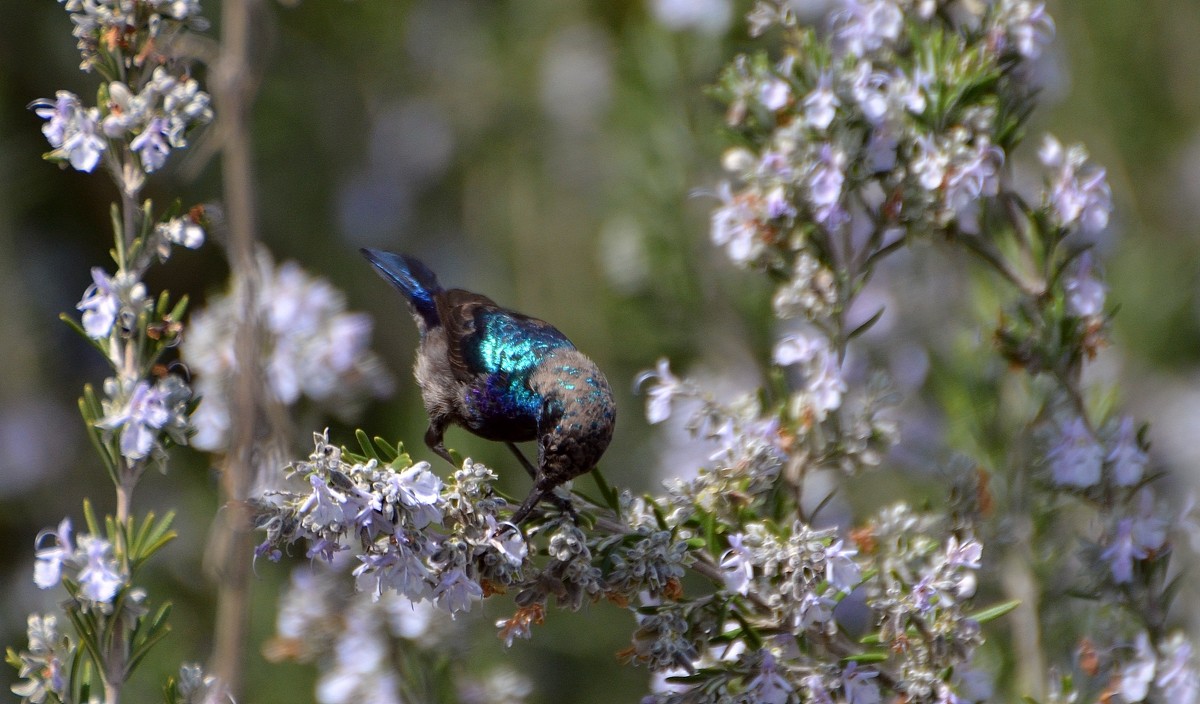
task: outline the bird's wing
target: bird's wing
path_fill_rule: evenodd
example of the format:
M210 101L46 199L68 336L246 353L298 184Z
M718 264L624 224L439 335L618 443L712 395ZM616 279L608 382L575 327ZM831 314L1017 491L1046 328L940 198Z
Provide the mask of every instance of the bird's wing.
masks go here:
M452 371L459 381L470 381L477 372L469 362L469 356L463 348L471 348L470 340L475 337L481 326L477 324L477 315L482 311L499 309L497 305L487 297L460 289L451 289L438 296L436 300L439 316L446 330L448 345L447 353Z
M450 365L459 381L470 381L482 375L522 376L529 371L552 349L573 346L563 334L546 322L500 307L485 296L458 289L451 289L438 296L438 311L447 332Z

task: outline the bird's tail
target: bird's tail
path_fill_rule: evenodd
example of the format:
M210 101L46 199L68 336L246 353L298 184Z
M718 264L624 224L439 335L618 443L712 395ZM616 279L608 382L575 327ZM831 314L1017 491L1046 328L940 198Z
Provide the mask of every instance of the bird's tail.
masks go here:
M404 295L418 315L422 318L429 329L436 326L440 323L434 296L443 290L434 273L419 260L412 256L363 247L361 252L380 274Z

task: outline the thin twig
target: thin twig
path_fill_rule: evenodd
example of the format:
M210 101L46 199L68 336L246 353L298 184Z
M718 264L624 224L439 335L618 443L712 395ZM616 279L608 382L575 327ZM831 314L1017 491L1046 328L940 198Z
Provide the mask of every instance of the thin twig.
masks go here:
M229 257L240 313L234 341L239 362L231 393L231 435L221 483L223 503L228 508L219 515L214 542L216 549L214 568L220 581L212 671L221 683L224 695L236 701L241 696L249 606L252 539L247 513L237 507L243 506L254 478L257 442L259 438L262 374L258 361L261 333L256 304L260 288L255 239L256 223L251 141L248 122L250 95L245 78L251 74L252 19L257 0L225 0L223 5L221 50L215 73L214 92L221 129L225 212L229 238Z

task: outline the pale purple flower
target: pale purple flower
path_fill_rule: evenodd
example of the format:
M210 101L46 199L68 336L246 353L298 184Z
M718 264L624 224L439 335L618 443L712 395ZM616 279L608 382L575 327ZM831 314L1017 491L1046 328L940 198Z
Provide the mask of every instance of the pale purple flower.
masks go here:
M872 130L866 147L866 160L872 173L879 173L891 171L895 167L897 160L897 149L899 145L899 140L892 128L885 124Z
M1132 519L1131 533L1134 544L1148 552L1155 552L1161 550L1167 542L1169 525L1169 521L1156 505L1153 492L1147 487L1137 493L1137 512Z
M60 150L65 153L71 166L79 171L88 172L93 171L107 145L104 139L97 133L98 111L94 108L76 111L72 130L68 130Z
M1144 700L1148 694L1149 686L1154 678L1156 666L1156 654L1151 644L1147 633L1143 631L1138 634L1135 643L1135 652L1133 658L1121 668L1119 690L1124 702L1135 704Z
M927 107L927 100L924 91L928 88L931 76L920 68L916 68L911 79L905 74L903 70L897 67L893 71L889 85L889 93L893 100L897 100L910 112L916 115L923 114Z
M817 415L818 419L824 419L827 413L840 407L842 396L847 390L847 386L842 376L840 367L835 356L831 351L824 355L824 362L815 373L811 374L807 381L807 389L811 397L813 408Z
M824 680L820 675L814 674L804 677L801 683L808 692L813 704L833 704L833 698Z
M807 364L827 349L827 344L823 338L801 334L786 334L776 343L773 353L773 361L780 366L790 366L796 364Z
M978 232L977 217L979 202L982 198L997 195L999 183L998 173L1003 161L1003 151L981 140L964 160L956 164L954 169L949 170L944 180L945 186L945 201L960 220L960 225L968 232Z
M1126 416L1121 420L1116 433L1112 440L1112 446L1105 458L1112 468L1113 483L1118 486L1132 486L1141 481L1148 457L1139 444L1132 417Z
M845 212L839 204L845 179L844 170L846 159L845 154L828 144L823 144L808 180L809 199L813 205L815 220L831 230L840 225L845 219Z
M757 212L752 204L755 199L747 194L734 195L728 183L722 183L718 190L718 196L724 205L713 212L711 219L711 238L714 244L725 247L729 256L735 263L744 264L753 258L759 246L755 239L758 233Z
M925 575L912 589L911 595L916 610L922 613L926 613L933 607L933 598L938 595L938 591L934 584L934 578L930 575Z
M1079 258L1071 273L1064 282L1064 289L1066 296L1067 309L1072 315L1082 318L1088 318L1100 315L1103 311L1106 294L1106 287L1104 283L1094 277L1090 252L1084 252Z
M312 491L298 509L304 526L315 533L332 532L342 531L348 524L343 505L346 500L346 495L332 488L320 474L313 473L308 478Z
M328 360L330 368L340 376L351 371L360 358L368 354L373 325L371 317L364 313L343 313L333 317L328 323L330 344L323 357Z
M68 134L73 130L77 115L81 109L79 98L69 91L57 91L55 100L51 101L43 99L32 102L29 107L34 109L35 115L48 121L41 128L44 135L51 146L57 149L62 146Z
M934 191L942 186L950 160L949 155L942 149L938 145L933 137L928 135L924 135L916 138L917 153L910 165L911 172L915 175L920 186L929 191Z
M79 171L90 172L94 169L107 145L102 136L97 132L99 113L95 108L83 108L77 96L67 91L57 91L55 101L39 100L30 105L38 116L48 121L42 127L42 132L55 151L55 156L65 156L72 167Z
M796 216L796 210L787 196L786 188L782 185L778 185L768 192L765 199L765 213L768 219L790 218Z
M71 701L67 694L68 681L66 663L70 658L72 648L57 632L55 616L31 614L27 620L28 650L19 653L18 677L24 680L11 686L11 691L24 701L39 704L48 701Z
M686 384L673 375L669 368L669 362L665 357L658 360L656 370L641 372L635 380L635 388L639 388L647 381L652 379L656 382L649 388L646 409L646 416L649 423L656 424L665 421L671 415L671 403L673 398L686 390Z
M345 550L349 549L348 546L342 545L334 540L322 537L311 541L305 555L310 560L319 557L323 559L327 562L332 562L336 553Z
M763 650L759 673L746 684L747 694L751 694L754 702L765 704L786 704L790 699L793 689L789 682L776 671L776 659L769 651Z
M831 15L834 28L834 36L842 50L857 56L876 50L897 39L903 27L903 14L897 6L888 0L844 0L842 8Z
M130 147L133 151L139 153L143 166L147 173L151 173L162 167L166 160L171 148L167 140L167 122L162 118L156 118L151 120L139 135L132 140Z
M714 36L723 34L730 22L733 12L729 0L652 0L650 7L658 21L672 31L691 30Z
M857 66L851 86L851 92L854 98L867 121L876 126L880 125L888 114L889 107L887 90L888 86L888 75L875 71L869 61L863 61Z
M97 423L98 427L109 430L121 428L120 449L122 455L131 460L141 459L149 455L156 443L159 429L163 428L171 419L171 409L167 407L168 391L160 385L151 386L147 381L138 381L124 407L112 413Z
M76 307L83 312L82 325L88 336L94 339L100 339L108 336L113 326L120 308L120 299L113 281L100 267L94 267L90 270L94 283L85 290L83 297Z
M795 613L797 626L806 629L810 629L818 625L830 623L833 617L833 610L837 603L831 598L807 590L801 598Z
M1051 469L1053 482L1060 486L1083 488L1092 487L1100 481L1104 451L1081 418L1074 418L1063 426L1058 443L1049 450L1047 457Z
M1051 42L1055 34L1055 24L1041 2L1034 3L1027 0L1023 0L1012 4L1012 10L1008 18L1008 34L1018 53L1027 59L1037 58L1045 46Z
M168 117L169 126L167 130L173 146L180 147L187 145L182 134L190 124L205 123L212 119L211 98L207 93L199 89L199 83L194 79L179 80L165 89L163 100L163 111Z
M359 591L366 592L379 596L387 589L391 589L414 601L422 599L430 593L429 577L430 573L428 568L420 558L419 551L411 549L402 538L385 554L360 554L358 558L362 563L351 573L356 579L356 586Z
M968 569L977 570L981 568L982 546L976 539L970 539L960 543L956 536L951 536L947 542L946 555L947 565L951 567L964 567Z
M787 105L791 95L791 89L787 82L779 78L772 78L765 81L760 90L759 97L760 102L769 110L773 112L777 112Z
M1052 135L1046 135L1039 151L1039 156L1043 164L1052 171L1046 200L1058 225L1068 227L1078 224L1084 233L1095 234L1106 227L1112 208L1112 194L1103 168L1093 166L1084 171L1088 156L1085 150L1077 144L1065 149Z
M126 84L119 81L109 83L109 112L101 121L101 131L108 137L116 139L125 137L126 133L134 127L144 121L147 108L146 99L141 96L134 96Z
M818 78L817 86L809 93L805 97L803 101L805 123L811 127L820 130L825 130L832 122L836 114L836 108L842 104L832 89L832 78L829 71L823 71Z
M39 533L35 541L35 546L40 545L44 538L53 536L54 544L48 547L37 549L35 555L34 582L40 589L48 589L57 585L61 579L62 567L63 563L72 559L75 551L71 538L72 526L69 518L64 518L56 530L44 530Z
M793 168L787 155L777 150L765 150L759 160L758 170L761 177L772 178L786 181L791 179L793 174Z
M112 556L112 545L106 540L90 535L81 535L79 541L79 547L85 558L85 563L79 574L79 584L82 595L93 602L106 603L111 601L124 581L118 571L117 561Z
M1200 677L1192 658L1192 645L1182 633L1174 633L1163 647L1163 657L1159 664L1156 684L1165 694L1164 701L1170 704L1194 704L1200 694Z
M422 528L431 523L439 523L443 517L438 505L441 500L442 480L430 470L430 464L423 461L402 471L397 478L395 486L398 499L409 511L414 527Z
M156 230L161 237L171 243L183 246L189 249L196 249L203 245L205 238L205 231L199 224L193 221L191 217L184 216L171 219L156 226Z
M444 573L439 583L433 590L432 596L438 606L453 615L470 610L473 601L482 599L483 595L481 586L469 578L461 568L454 568Z
M151 3L166 15L178 20L184 20L198 15L201 11L200 4L200 0L156 0Z
M860 668L852 661L846 667L842 674L843 686L848 704L879 704L881 697L878 685L871 680L879 676L877 671Z
M493 516L486 516L488 542L512 568L517 568L523 564L528 554L528 546L520 531L510 524L498 524Z
M818 419L824 419L827 413L839 407L842 396L847 390L836 355L823 337L800 334L789 334L781 338L774 351L774 361L782 366L801 365L805 376L803 388L807 399Z
M858 553L857 549L844 547L844 542L840 539L829 546L825 549L826 567L826 580L840 591L844 593L848 593L861 582L861 570L858 564L853 559Z
M1148 553L1133 540L1131 519L1123 519L1118 522L1115 534L1112 538L1108 547L1101 553L1101 559L1109 562L1114 581L1118 584L1129 583L1132 579L1133 561L1146 558Z
M753 577L752 553L743 545L744 535L739 533L728 536L730 548L722 554L720 561L725 587L729 591L744 595L748 593L749 587Z

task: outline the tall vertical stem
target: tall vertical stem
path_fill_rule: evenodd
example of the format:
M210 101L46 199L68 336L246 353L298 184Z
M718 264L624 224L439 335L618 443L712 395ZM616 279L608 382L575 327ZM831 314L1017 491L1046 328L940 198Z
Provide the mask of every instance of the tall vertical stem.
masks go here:
M249 519L243 506L254 477L257 440L261 423L260 327L256 303L261 285L255 254L255 200L251 142L248 123L250 100L249 88L251 27L256 0L225 0L223 4L221 51L215 79L215 99L221 127L224 200L229 236L229 257L240 316L234 344L238 362L230 398L231 434L221 485L224 508L214 536L216 551L213 567L220 584L212 669L229 697L239 701L242 683L250 588L249 571L252 548Z

